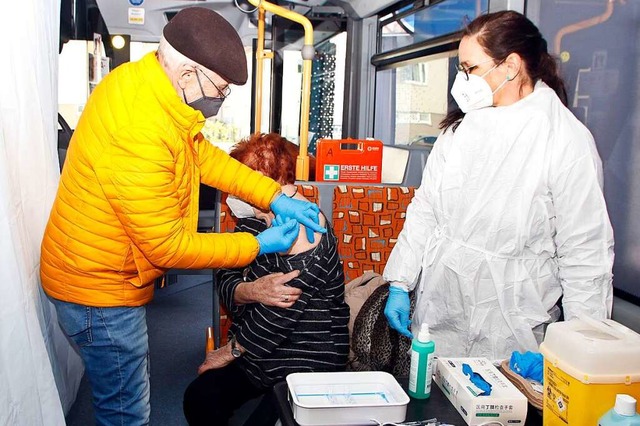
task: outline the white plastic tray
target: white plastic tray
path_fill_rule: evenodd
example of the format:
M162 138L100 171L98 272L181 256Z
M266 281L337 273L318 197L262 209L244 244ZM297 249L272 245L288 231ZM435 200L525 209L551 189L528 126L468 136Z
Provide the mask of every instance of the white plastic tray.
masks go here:
M401 422L405 420L407 405L410 399L392 375L387 372L370 372L303 373L294 373L287 376L287 382L289 390L289 396L295 420L302 426L374 425L387 422Z

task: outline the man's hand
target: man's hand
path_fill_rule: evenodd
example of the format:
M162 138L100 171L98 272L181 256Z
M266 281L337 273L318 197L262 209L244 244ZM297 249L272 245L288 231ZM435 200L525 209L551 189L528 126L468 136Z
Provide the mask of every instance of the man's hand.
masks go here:
M234 301L239 304L257 303L261 303L265 305L286 308L291 307L298 299L302 293L300 289L286 285L289 282L299 276L300 272L296 270L285 274L281 273L274 273L261 277L254 281L239 284L236 288L234 295Z
M319 225L319 208L316 204L306 201L290 198L283 194L281 194L271 203L270 208L274 214L282 216L285 220L290 219L294 219L298 222L306 227L307 238L310 243L314 243L314 232L326 233L326 229Z
M256 236L259 244L259 255L270 253L283 252L289 250L298 237L299 231L299 225L295 220L291 219L284 220L277 217L275 223L270 227Z

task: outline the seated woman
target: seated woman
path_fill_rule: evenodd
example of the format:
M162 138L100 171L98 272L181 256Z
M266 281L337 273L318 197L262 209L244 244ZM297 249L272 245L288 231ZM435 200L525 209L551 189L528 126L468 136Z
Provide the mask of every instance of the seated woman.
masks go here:
M220 270L217 274L218 293L232 318L228 344L207 354L204 362L199 369L199 375L188 387L184 396L184 413L190 425L226 425L235 410L247 401L264 394L263 401L247 420L246 425L273 425L278 418L271 390L273 386L295 372L339 371L345 369L349 348L348 324L349 308L344 299L344 275L337 251L336 237L324 216L320 215L321 225L327 228L327 234L309 233L302 226L297 240L287 253L259 255L246 269ZM231 152L231 156L279 182L284 193L291 197L305 199L295 187L295 156L289 153L287 144L292 144L277 134L257 134L237 144ZM227 202L238 221L235 231L256 235L268 227L275 219L272 213L258 210L237 199L230 198Z

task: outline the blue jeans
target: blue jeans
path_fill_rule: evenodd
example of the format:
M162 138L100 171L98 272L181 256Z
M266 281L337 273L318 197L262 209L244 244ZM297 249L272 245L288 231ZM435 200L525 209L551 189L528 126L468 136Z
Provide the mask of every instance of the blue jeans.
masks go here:
M150 408L150 393L148 351L148 340L145 307L112 307L106 308L92 307L65 302L50 298L56 308L59 322L66 334L78 345L92 389L93 401L97 426L112 425L128 426L145 425L149 424Z

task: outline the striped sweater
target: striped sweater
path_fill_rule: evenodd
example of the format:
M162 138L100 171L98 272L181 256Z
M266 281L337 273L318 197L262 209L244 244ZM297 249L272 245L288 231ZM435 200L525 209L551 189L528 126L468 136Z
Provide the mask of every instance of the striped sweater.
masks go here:
M232 316L233 322L230 331L247 351L240 360L252 381L259 386L269 387L282 380L290 373L316 371L339 371L345 369L349 348L348 324L349 318L349 308L344 299L344 276L337 249L337 240L328 223L327 232L316 247L306 252L293 255L267 254L259 256L246 269L222 269L217 272L218 290L222 301ZM288 285L302 289L301 296L292 307L286 309L257 303L241 305L234 304L233 296L237 285L243 281L253 281L262 276L277 272L287 273L293 270L300 270L301 274ZM247 232L256 235L266 229L266 223L255 218L247 218L238 220L235 232Z

